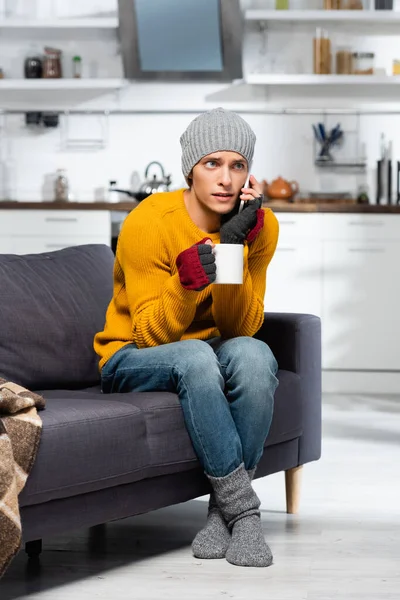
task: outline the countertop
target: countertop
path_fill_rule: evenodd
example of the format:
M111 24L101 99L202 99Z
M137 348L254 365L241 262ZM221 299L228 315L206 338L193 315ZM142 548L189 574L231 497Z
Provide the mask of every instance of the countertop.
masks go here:
M269 207L275 212L288 212L313 213L317 212L342 213L400 214L400 205L381 205L359 204L342 204L333 202L325 203L310 203L302 201L293 203L281 202L268 202L264 203L264 207ZM139 204L131 201L115 203L99 202L29 202L7 201L0 201L0 209L23 210L102 210L129 212Z

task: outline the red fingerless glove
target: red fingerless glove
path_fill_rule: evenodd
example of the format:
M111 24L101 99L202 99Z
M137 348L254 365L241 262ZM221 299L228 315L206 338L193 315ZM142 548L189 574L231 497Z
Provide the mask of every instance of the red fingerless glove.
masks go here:
M181 285L186 289L200 291L215 281L216 273L215 257L212 251L212 246L204 243L211 238L204 238L204 239L180 253L176 260Z
M257 220L256 224L250 231L246 236L246 240L250 243L254 240L262 229L264 225L264 218L265 214L263 210L258 208L257 213Z

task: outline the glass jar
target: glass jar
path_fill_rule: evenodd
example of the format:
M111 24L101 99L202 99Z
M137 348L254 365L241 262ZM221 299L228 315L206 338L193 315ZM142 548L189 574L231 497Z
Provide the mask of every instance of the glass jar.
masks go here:
M393 61L392 74L395 75L400 75L400 60L394 59Z
M327 10L339 10L343 8L343 5L342 0L324 0L324 9Z
M45 48L45 53L43 69L43 78L61 78L62 76L61 56L62 52L60 50L49 48Z
M350 49L346 48L340 48L336 53L336 74L353 74L353 55Z
M65 169L58 169L56 178L55 183L55 201L62 202L67 202L69 199L69 185Z
M82 76L82 60L80 56L74 56L73 59L73 78L81 78Z
M314 74L331 74L331 43L327 31L323 29L317 28L316 35L313 41L314 59Z
M373 75L374 71L374 60L375 56L374 53L362 52L356 52L352 54L353 58L353 73L360 75Z

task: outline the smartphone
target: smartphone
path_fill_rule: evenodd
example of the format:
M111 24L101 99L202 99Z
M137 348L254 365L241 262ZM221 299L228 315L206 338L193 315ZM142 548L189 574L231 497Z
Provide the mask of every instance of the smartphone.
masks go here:
M241 200L239 205L238 214L243 210L245 202L244 200ZM249 173L246 180L244 186L242 187L247 188L249 185L250 173Z

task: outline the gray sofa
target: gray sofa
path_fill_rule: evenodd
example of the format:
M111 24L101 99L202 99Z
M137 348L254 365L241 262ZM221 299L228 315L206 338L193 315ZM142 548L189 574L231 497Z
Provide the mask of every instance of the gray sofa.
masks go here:
M37 458L20 500L23 534L28 554L40 553L40 539L76 528L83 528L186 501L208 492L209 488L195 455L185 427L178 398L175 394L162 392L101 395L97 360L92 344L94 334L103 327L106 309L112 294L113 253L106 245L86 245L43 254L19 256L0 254L0 375L42 394L48 403L42 413L43 433ZM320 458L321 436L321 383L320 320L311 315L267 314L264 325L257 336L271 346L280 366L273 422L256 477L291 469Z

